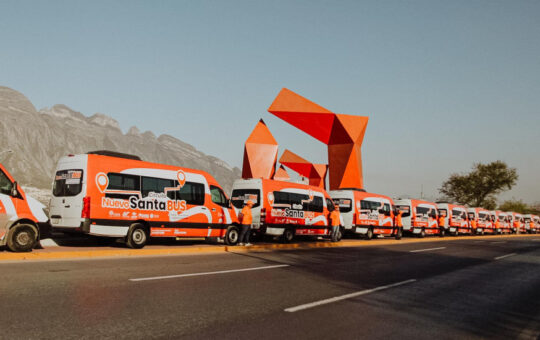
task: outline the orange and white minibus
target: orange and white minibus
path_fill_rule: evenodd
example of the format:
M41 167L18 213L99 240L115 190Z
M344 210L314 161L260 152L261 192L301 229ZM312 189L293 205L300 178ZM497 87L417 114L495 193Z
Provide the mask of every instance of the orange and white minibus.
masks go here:
M497 230L496 216L496 212L491 210L489 211L488 212L488 218L489 220L486 227L486 233L488 234L492 234L494 235L498 233Z
M44 210L45 206L33 198L27 195L1 163L0 165L0 246L7 245L8 249L14 252L27 252L32 250L36 245L39 240L40 234L40 230L48 225L48 218Z
M371 239L374 235L393 236L397 239L402 238L403 228L396 227L395 214L395 209L393 200L387 196L373 193L369 193L358 189L341 189L330 191L329 193L335 204L339 204L340 208L340 213L343 218L346 231L365 237L367 239Z
M496 225L495 230L496 228L496 233L503 234L507 234L511 233L511 230L508 223L507 218L507 213L496 209L495 213L496 217Z
M478 235L483 235L485 231L487 223L488 217L489 219L488 211L482 208L477 207L475 208L468 208L468 212L469 222L472 228L472 220L476 222L476 228L473 228L472 233Z
M535 220L534 222L535 217L537 219L538 217L531 214L525 214L527 215L523 215L523 223L525 226L526 233L530 233L532 234L537 232Z
M515 231L518 233L526 233L527 231L523 222L523 215L519 213L512 212L513 220L513 228L517 230Z
M402 212L403 231L423 238L426 235L439 235L444 236L445 228L439 228L438 221L438 211L436 203L415 199L399 199L394 201L397 210Z
M128 247L143 248L149 237L192 237L223 238L227 244L235 244L238 240L238 223L235 211L231 207L227 197L215 179L206 172L176 166L145 162L134 156L106 151L97 151L86 154L70 155L59 160L56 170L53 185L53 196L50 202L50 214L53 230L66 231L75 231L98 236L124 238Z
M254 203L251 209L253 221L252 228L253 233L260 236L267 235L273 237L280 237L285 242L291 242L295 236L331 236L331 230L329 220L329 213L334 207L332 200L326 191L322 188L301 183L257 178L259 179L239 179L234 182L231 195L231 203L238 213L249 199ZM342 232L341 230L333 241L340 241Z
M472 234L471 226L469 225L467 213L467 208L461 205L452 204L446 203L438 203L437 206L440 215L444 216L445 220L445 228L448 233L455 236L459 234Z

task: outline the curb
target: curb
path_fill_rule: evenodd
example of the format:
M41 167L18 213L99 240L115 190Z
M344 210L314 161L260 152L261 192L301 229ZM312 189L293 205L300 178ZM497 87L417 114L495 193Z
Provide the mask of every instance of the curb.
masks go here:
M77 259L92 259L115 258L162 256L168 256L194 254L229 253L239 253L292 250L305 250L323 248L350 248L371 246L395 245L434 242L449 241L472 240L498 240L500 237L488 236L462 236L458 237L430 237L419 239L412 238L399 240L390 239L370 240L372 241L360 240L343 240L340 242L323 242L280 244L274 244L254 245L249 247L237 246L178 246L183 248L135 249L80 250L75 251L38 252L20 253L0 252L0 263L14 261L18 262L23 261L62 260ZM540 237L540 235L530 234L520 234L516 235L499 235L506 238Z

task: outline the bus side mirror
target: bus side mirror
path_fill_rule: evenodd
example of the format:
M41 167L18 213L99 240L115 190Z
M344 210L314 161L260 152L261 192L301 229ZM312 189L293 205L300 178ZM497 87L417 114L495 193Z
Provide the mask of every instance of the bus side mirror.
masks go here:
M18 195L18 191L17 189L18 185L16 181L13 184L13 185L11 189L11 193L10 193L12 197L17 197Z

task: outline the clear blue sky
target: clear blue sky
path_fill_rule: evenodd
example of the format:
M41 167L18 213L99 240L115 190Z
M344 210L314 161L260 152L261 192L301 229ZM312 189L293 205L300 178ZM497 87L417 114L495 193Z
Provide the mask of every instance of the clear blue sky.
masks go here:
M500 159L517 168L520 176L518 186L500 198L522 198L528 202L540 201L540 1L530 1L128 1L4 1L0 1L0 84L21 91L39 108L62 103L87 115L102 112L118 120L125 132L132 125L158 134L170 134L234 165L241 166L243 143L259 118L264 118L284 151L286 147L312 161L326 162L325 146L267 113L267 109L281 87L287 87L336 112L370 116L363 151L365 185L368 190L391 195L419 194L422 183L427 196L437 196L437 189L450 173L469 170L475 160L485 162Z

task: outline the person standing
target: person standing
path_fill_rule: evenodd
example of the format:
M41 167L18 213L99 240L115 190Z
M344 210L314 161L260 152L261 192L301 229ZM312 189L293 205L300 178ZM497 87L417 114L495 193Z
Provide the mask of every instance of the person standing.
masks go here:
M442 233L445 228L445 216L444 216L441 214L439 214L439 218L438 223L439 224L440 232Z
M332 227L331 239L334 243L335 242L339 241L337 236L339 231L340 225L341 224L340 219L339 206L335 205L333 210L330 214L331 225Z
M249 239L251 231L252 219L252 213L251 209L253 205L253 201L248 200L242 209L240 214L241 224L241 230L239 238L239 245L251 246L251 243L249 243Z

